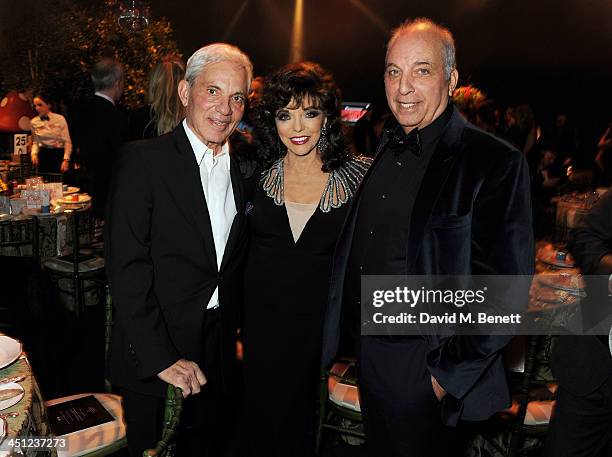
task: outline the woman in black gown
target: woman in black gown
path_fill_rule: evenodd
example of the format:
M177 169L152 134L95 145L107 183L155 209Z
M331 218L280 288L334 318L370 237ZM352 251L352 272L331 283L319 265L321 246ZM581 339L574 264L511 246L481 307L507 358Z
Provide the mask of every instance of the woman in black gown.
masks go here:
M258 141L258 155L265 165L250 214L251 238L245 272L245 305L243 325L247 444L245 454L253 456L306 456L314 454L314 431L317 391L319 379L322 331L333 251L351 199L370 163L369 159L351 156L345 147L341 133L339 92L331 76L315 63L303 62L284 67L266 79L262 96L254 110L255 129Z

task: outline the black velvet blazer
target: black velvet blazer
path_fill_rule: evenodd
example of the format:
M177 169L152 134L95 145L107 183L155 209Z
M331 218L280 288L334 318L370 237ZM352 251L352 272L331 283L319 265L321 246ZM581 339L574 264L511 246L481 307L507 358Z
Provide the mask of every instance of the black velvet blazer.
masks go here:
M409 239L406 247L409 275L532 275L534 270L534 243L531 218L529 172L524 156L512 146L473 126L455 109L429 164L415 202L411 222ZM511 338L502 336L456 336L449 338L424 336L429 345L428 368L448 393L443 402L443 418L448 425L456 424L458 420L482 420L509 406L510 400L500 352ZM337 351L345 272L359 207L358 192L346 221L336 249L324 335L323 365L331 363ZM378 154L387 147L388 136L383 134ZM370 170L376 167L376 158ZM525 309L528 298L525 292ZM367 184L367 174L363 182Z

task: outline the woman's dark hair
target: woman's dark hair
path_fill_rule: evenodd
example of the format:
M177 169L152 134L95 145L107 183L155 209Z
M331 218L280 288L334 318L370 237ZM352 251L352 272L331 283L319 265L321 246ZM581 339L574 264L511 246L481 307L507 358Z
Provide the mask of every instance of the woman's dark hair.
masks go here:
M262 96L253 107L252 119L255 126L255 138L258 156L264 169L269 167L277 160L286 154L286 149L280 140L277 131L275 121L276 112L280 109L287 107L292 101L299 107L305 99L310 99L323 113L327 120L325 125L327 132L328 146L324 151L320 151L323 171L328 172L339 167L349 158L349 153L345 145L341 130L340 117L340 92L335 83L332 76L319 65L312 62L300 62L285 66L266 78L264 84Z
M46 104L52 106L53 104L52 100L46 95L43 95L39 93L36 93L32 98L32 103L35 98L39 98L41 100Z

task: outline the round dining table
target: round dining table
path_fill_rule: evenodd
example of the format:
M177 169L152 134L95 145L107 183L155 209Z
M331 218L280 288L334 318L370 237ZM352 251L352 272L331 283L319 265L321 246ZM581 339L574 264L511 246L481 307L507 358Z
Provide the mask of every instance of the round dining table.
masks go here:
M42 260L63 255L72 235L70 211L78 210L84 213L91 212L91 200L85 203L69 204L58 205L48 213L26 210L18 214L0 214L0 230L8 231L16 223L33 217L37 218L38 232L38 248L37 257ZM32 250L30 246L0 246L0 256L32 256ZM86 239L81 239L81 243L88 243L93 233L93 227L81 229L81 237ZM81 216L81 221L89 221L91 218Z
M51 442L52 436L48 421L44 402L38 385L26 355L22 353L17 360L0 370L0 386L2 381L11 378L19 380L18 384L23 388L24 394L20 401L14 405L0 411L0 416L4 422L4 436L0 444L0 457L17 456L53 457L57 456L57 451L49 446L48 450L42 451L33 447L17 447L18 443L23 443L32 445L36 438L47 438Z

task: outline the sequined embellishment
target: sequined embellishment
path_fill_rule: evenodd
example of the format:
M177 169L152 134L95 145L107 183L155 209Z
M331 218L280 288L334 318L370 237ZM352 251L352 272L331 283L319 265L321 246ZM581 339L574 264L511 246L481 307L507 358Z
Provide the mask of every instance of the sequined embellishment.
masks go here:
M330 173L319 203L319 209L325 213L329 212L332 208L338 208L349 201L353 196L357 188L364 176L372 161L369 157L357 156L350 159L344 164ZM274 163L270 169L262 173L260 184L268 197L272 198L277 206L282 206L284 203L284 170L283 159L281 158Z

